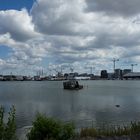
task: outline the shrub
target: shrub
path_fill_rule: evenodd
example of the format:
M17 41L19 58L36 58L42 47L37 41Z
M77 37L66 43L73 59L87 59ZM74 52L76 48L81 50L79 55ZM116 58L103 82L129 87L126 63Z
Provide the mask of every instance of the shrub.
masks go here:
M16 138L16 134L15 136L16 130L15 115L15 110L14 106L11 107L9 113L8 120L6 124L4 122L4 107L1 106L0 109L0 140L15 140Z
M50 140L67 140L73 137L74 135L74 127L72 123L68 123L66 124L59 121L55 120L54 119L45 117L44 115L38 114L34 122L33 121L33 126L30 132L27 134L28 140L47 140L45 139Z

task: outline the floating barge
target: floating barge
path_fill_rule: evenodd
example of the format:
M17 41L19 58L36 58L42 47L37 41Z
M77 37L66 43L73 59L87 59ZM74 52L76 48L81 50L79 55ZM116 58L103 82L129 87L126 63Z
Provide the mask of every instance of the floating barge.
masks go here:
M79 85L78 81L76 80L71 80L69 81L63 82L63 85L64 89L73 90L78 90L83 88L83 85Z

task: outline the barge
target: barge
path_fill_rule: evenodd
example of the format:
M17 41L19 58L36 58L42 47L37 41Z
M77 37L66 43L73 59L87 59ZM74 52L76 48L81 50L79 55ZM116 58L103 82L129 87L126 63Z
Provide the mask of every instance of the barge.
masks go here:
M63 85L64 89L73 90L78 90L83 88L83 85L79 85L78 81L76 80L71 80L69 81L63 82Z

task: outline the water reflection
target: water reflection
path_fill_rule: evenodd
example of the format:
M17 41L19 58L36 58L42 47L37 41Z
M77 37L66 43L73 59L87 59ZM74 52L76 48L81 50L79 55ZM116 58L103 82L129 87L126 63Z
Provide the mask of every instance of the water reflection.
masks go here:
M118 124L127 123L133 120L139 120L140 116L140 95L139 93L140 89L139 85L140 81L81 81L85 86L84 90L74 91L63 90L62 82L58 81L47 81L43 82L0 82L0 104L5 106L7 113L11 105L15 105L16 109L16 113L17 123L18 127L22 127L27 125L31 125L38 111L39 112L45 114L50 117L52 117L66 121L72 120L75 121L78 127L84 126L91 125L91 119L94 126L99 126L103 124ZM115 105L117 104L121 106L118 109Z

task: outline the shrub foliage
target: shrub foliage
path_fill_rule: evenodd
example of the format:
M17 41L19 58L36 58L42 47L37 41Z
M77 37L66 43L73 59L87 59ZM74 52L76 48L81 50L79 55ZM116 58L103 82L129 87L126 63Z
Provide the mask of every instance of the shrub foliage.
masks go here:
M15 109L13 105L10 109L7 123L4 123L4 113L5 111L3 106L1 106L0 109L0 140L15 140L16 138L16 134L15 136L16 130L15 115Z
M66 123L66 124L62 122L55 120L51 118L47 118L46 116L39 114L38 114L34 122L33 121L33 126L30 132L27 134L28 140L67 140L73 137L74 135L74 127L72 123Z

